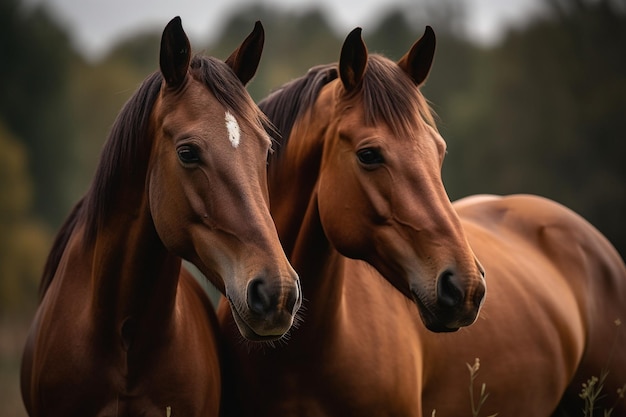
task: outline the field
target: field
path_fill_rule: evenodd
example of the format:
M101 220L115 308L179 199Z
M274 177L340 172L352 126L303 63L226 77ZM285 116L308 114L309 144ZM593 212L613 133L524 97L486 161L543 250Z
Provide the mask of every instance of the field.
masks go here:
M0 318L0 415L7 417L24 417L26 414L22 403L19 386L19 373L21 353L23 348L23 344L27 334L30 317L20 317L4 316Z

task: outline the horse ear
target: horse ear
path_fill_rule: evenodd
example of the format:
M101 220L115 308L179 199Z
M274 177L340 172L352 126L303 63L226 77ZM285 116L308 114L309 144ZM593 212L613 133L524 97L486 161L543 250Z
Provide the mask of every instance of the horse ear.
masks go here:
M434 56L436 44L436 39L434 31L430 26L426 26L425 33L412 47L409 52L398 61L398 65L411 77L417 86L423 84L427 77L431 68Z
M226 59L225 63L232 69L243 84L245 85L254 77L260 61L264 44L265 35L263 26L260 21L257 21L253 30L237 49Z
M177 88L182 84L186 77L191 57L191 49L189 41L183 29L180 17L176 17L168 23L163 32L161 41L160 52L160 69L168 87Z
M357 27L348 34L342 47L339 64L339 69L340 77L346 91L351 92L360 87L367 64L368 54L366 46L361 37L361 28Z

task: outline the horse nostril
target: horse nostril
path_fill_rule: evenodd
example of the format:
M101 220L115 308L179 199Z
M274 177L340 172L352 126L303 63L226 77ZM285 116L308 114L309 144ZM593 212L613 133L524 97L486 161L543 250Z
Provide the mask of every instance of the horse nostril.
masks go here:
M291 312L292 315L295 315L300 306L301 298L300 292L300 288L299 284L294 286L290 290L289 288L287 295L286 294L285 309L286 311Z
M437 299L439 304L446 308L453 308L458 306L463 302L464 296L464 291L461 289L456 281L455 276L451 271L447 270L441 274L437 282Z
M474 294L473 299L474 305L477 309L481 307L485 297L486 291L486 290L485 286L481 284L475 291Z
M268 316L276 313L294 315L300 307L301 301L301 294L299 281L296 281L296 285L285 285L280 282L276 282L268 281L264 276L259 276L249 282L247 290L247 305L251 312L259 316Z
M255 278L248 284L247 299L248 306L255 314L264 315L270 312L273 307L272 298L268 291L267 286L263 278Z

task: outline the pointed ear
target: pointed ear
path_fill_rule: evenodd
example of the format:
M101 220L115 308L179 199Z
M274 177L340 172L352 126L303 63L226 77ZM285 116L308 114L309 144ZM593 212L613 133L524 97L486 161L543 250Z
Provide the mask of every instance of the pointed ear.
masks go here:
M360 88L364 73L367 65L368 53L366 46L361 37L361 28L357 27L348 34L342 47L339 64L339 72L341 80L347 92L353 92L355 89Z
M412 47L409 52L402 57L397 63L413 80L418 87L425 82L431 68L434 56L436 44L436 39L434 31L430 26L426 26L425 33Z
M225 63L232 69L243 84L246 85L254 76L257 70L261 57L265 38L264 29L260 21L257 21L253 30L237 49L226 59Z
M182 84L186 77L191 57L191 49L189 41L183 29L180 17L174 17L164 29L161 41L160 54L160 69L168 87L177 88Z

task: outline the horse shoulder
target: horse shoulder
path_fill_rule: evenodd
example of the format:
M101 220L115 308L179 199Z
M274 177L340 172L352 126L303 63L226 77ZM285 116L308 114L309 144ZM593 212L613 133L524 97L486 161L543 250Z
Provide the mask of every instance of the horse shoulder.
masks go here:
M500 314L518 309L524 309L528 322L533 324L535 334L542 334L554 349L555 359L562 357L563 376L572 375L583 352L588 324L586 319L588 302L586 294L590 272L581 257L581 247L585 245L590 232L588 225L584 220L563 206L544 198L527 195L514 195L505 197L482 198L460 204L457 210L465 227L470 244L485 268L489 295L485 304L485 313Z
M512 258L517 266L503 269L507 288L517 285L512 279L522 280L533 285L550 285L553 289L534 294L537 307L548 312L559 307L560 314L549 316L552 323L563 323L558 327L563 346L577 362L572 362L576 373L567 398L577 404L581 384L604 368L610 367L611 373L605 383L613 389L619 387L626 372L626 356L612 354L612 344L623 345L626 334L619 326L626 316L626 268L619 254L606 238L593 226L576 213L558 203L541 197L525 195L515 195L506 197L467 199L456 207L468 231L468 239L486 268L488 287L497 277L490 271L489 264L500 266L503 261L492 253L498 253L494 245L501 245L507 249L500 251L500 258Z
M342 386L351 386L351 392L357 397L350 399L355 406L359 404L360 415L410 415L421 408L421 396L414 394L421 390L423 367L423 345L425 341L420 337L423 329L418 310L413 302L394 288L371 266L364 262L349 260L351 275L346 277L344 307L341 316L341 331L337 338L339 348L334 356L338 368L346 367L349 371L341 374L348 379L342 382ZM393 409L379 410L375 408L381 404L393 405Z
M496 237L502 241L514 242L514 246L548 262L558 271L563 280L563 284L576 294L577 299L583 310L593 309L591 304L607 297L615 297L615 293L626 294L626 274L623 261L610 243L597 229L576 213L560 204L542 197L527 195L514 195L505 197L497 197L486 199L469 200L458 205L457 210L464 222L478 227L486 233ZM470 233L470 238L480 233Z
M462 219L479 225L491 231L513 239L517 238L535 247L541 248L551 255L560 258L565 256L574 259L579 258L581 249L588 253L599 253L607 250L607 243L596 229L580 216L564 206L551 200L542 197L531 195L513 195L505 197L483 196L461 200L454 205Z

